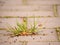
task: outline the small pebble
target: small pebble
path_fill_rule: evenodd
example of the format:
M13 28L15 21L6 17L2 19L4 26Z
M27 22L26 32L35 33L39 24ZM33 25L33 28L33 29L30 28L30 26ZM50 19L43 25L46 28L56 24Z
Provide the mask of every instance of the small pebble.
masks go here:
M42 35L45 36L45 34Z
M40 38L41 40L41 37Z
M43 29L46 29L46 27L43 27Z
M11 44L11 42L8 43Z
M33 40L35 39L34 37Z
M53 32L54 31L50 32L53 33Z
M17 39L13 41L15 42L14 43L18 40Z
M9 41L4 41L5 43Z

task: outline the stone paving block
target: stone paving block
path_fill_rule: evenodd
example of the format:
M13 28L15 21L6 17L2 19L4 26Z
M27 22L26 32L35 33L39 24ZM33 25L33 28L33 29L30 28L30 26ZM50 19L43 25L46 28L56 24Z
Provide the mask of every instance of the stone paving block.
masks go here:
M60 2L59 0L51 0L53 1L49 0L28 0L28 4L34 5L45 4L60 4L59 2Z
M52 42L49 44L54 45L60 45L60 42Z
M6 5L19 5L20 4L21 5L22 4L22 0L17 0L19 1L15 0L4 0L2 1L6 1L5 4Z
M49 43L47 42L28 42L27 45L49 45Z
M33 15L38 16L54 16L52 11L22 11L24 12L20 11L22 12L18 11L12 11L8 12L10 11L7 12L3 11L5 12L1 12L0 15L1 16L14 16L12 15L17 16L23 16L21 17L28 16L35 16Z
M6 41L1 41L0 45L22 45L24 43L16 41L13 41L9 40L11 41L8 40Z
M0 16L24 16L22 17L27 16L27 12L2 12L1 11Z
M50 28L59 27L60 25L60 19L59 21L60 18L56 17L52 18L36 18L36 26L39 27L43 27ZM3 17L0 21L1 22L3 23L0 23L0 27L6 27L7 25L5 24L9 24L13 26L16 26L16 22L17 20L20 24L21 22L22 24L23 20L22 18L10 18L6 19L4 18L3 20ZM32 24L33 25L34 22L34 18L28 18L28 25L30 28ZM42 26L39 26L40 25Z
M23 0L24 1L20 0L16 1L18 0L7 0L9 1L6 0L2 0L7 2L5 2L5 5L22 5L26 3L26 4L33 5L45 4L51 4L49 5L56 4L60 4L60 0L51 0L53 1L49 0L27 0L25 1ZM14 3L13 4L13 2L14 2ZM9 4L7 4L7 3L8 3Z
M52 5L38 5L40 6L36 5L32 5L34 6L30 5L24 5L26 6L22 5L21 6L19 5L12 5L14 6L10 5L5 5L4 7L0 7L0 11L7 11L7 12L12 10L13 11L53 11L53 9Z
M55 35L57 38L56 30L54 29L39 29L38 32L40 34L51 35Z

